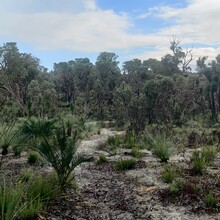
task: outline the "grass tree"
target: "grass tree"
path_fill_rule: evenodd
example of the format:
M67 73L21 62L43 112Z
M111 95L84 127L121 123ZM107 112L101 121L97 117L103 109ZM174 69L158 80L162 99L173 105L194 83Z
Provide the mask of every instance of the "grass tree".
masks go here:
M59 128L57 128L54 135L50 138L44 138L37 147L36 149L42 156L47 162L49 162L54 169L57 175L59 184L63 191L74 178L73 172L74 168L84 162L88 162L92 160L92 157L90 157L80 154L75 151L77 151L78 141L80 136L78 131L75 131L70 137L66 134L66 130L64 124Z

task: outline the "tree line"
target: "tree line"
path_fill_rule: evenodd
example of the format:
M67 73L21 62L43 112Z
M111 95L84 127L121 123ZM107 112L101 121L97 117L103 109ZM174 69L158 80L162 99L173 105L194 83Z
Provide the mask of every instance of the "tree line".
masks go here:
M51 72L44 67L40 65L40 60L28 53L21 53L18 48L16 43L12 42L6 43L0 47L0 112L2 121L7 119L5 118L35 116L52 118L58 115L62 112L70 112L73 114L82 114L93 119L104 120L114 120L119 126L126 124L136 132L142 131L146 123L170 123L181 125L191 119L196 120L201 117L216 121L218 120L218 113L220 110L220 55L208 64L206 56L202 57L197 60L197 71L191 71L190 64L193 58L191 49L183 49L180 45L180 41L173 39L170 43L170 53L163 56L161 60L153 59L141 60L135 59L124 62L120 70L119 65L118 57L115 53L109 52L101 52L94 65L88 58L78 58L65 62L55 63Z

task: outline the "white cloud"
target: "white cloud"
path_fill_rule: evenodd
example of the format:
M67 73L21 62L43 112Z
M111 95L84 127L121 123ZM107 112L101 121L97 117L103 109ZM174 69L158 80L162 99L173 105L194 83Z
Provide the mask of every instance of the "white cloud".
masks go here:
M146 59L151 57L159 59L167 53L169 49L169 42L174 34L185 44L193 46L197 44L208 45L208 49L204 47L195 49L194 50L196 57L203 56L209 56L214 58L220 51L215 47L220 45L220 20L220 0L189 0L188 5L184 8L174 8L165 6L152 8L137 17L133 18L125 13L117 13L112 10L101 10L97 5L95 0L62 0L62 5L60 0L50 0L44 1L38 0L4 0L1 4L0 36L12 38L26 42L32 45L37 49L45 50L62 49L66 49L85 52L98 52L106 50L116 51L118 49L129 49L137 47L156 46L156 50L140 54L131 54L131 56ZM133 19L144 19L150 16L154 16L162 20L171 20L174 24L159 30L154 34L136 34L131 32L134 27Z

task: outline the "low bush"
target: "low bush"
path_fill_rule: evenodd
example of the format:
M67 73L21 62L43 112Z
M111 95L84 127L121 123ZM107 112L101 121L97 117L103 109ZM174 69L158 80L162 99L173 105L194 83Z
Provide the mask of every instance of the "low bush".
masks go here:
M136 161L132 159L125 159L127 160L122 160L118 161L115 163L115 167L116 169L121 171L126 170L134 169L136 164Z
M206 147L202 149L202 152L201 157L204 157L204 159L207 164L207 165L211 165L212 164L216 154L216 150L212 147Z
M120 137L116 135L117 136L109 136L108 139L107 143L108 141L108 145L110 145L112 147L118 147L121 143Z
M172 183L174 179L178 176L177 173L177 172L176 168L172 167L174 166L168 165L166 166L165 166L164 170L163 170L161 175L162 179L165 183Z
M192 171L193 171L195 175L201 175L203 174L207 167L207 165L206 160L204 156L202 156L202 153L198 151L194 151L192 157L191 156L191 161Z
M140 152L140 149L136 147L133 147L131 150L131 156L135 157L136 158L140 158L144 155Z
M102 153L99 155L99 159L97 160L97 164L102 164L107 162L107 160L106 156Z
M218 198L215 196L213 192L209 192L205 199L206 206L209 208L213 208L217 207L218 202Z
M169 187L169 191L173 194L176 194L180 192L184 187L185 183L184 179L180 178L176 178L178 179L173 180Z
M123 143L124 147L131 149L133 146L134 148L136 144L135 139L135 135L134 131L127 131L125 136L124 139L124 145Z
M31 151L28 156L28 164L33 165L35 165L41 158L38 152L32 151Z
M161 162L167 162L169 160L170 154L169 143L164 139L160 138L156 138L153 143L154 143L153 146L152 150L154 155L158 157L159 158Z

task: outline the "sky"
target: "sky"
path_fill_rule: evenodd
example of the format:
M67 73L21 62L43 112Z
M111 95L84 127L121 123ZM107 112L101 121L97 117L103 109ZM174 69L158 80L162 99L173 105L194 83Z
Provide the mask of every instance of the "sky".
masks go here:
M0 23L0 46L7 42L17 42L18 47L21 52L30 53L34 56L40 59L42 65L51 70L54 63L72 60L87 57L94 63L101 51L113 52L119 56L120 63L137 58L143 60L151 58L161 59L165 54L170 53L169 49L170 41L175 38L181 41L182 48L186 50L193 48L194 64L199 57L208 56L211 61L220 53L220 0L1 0L0 12L1 16Z

